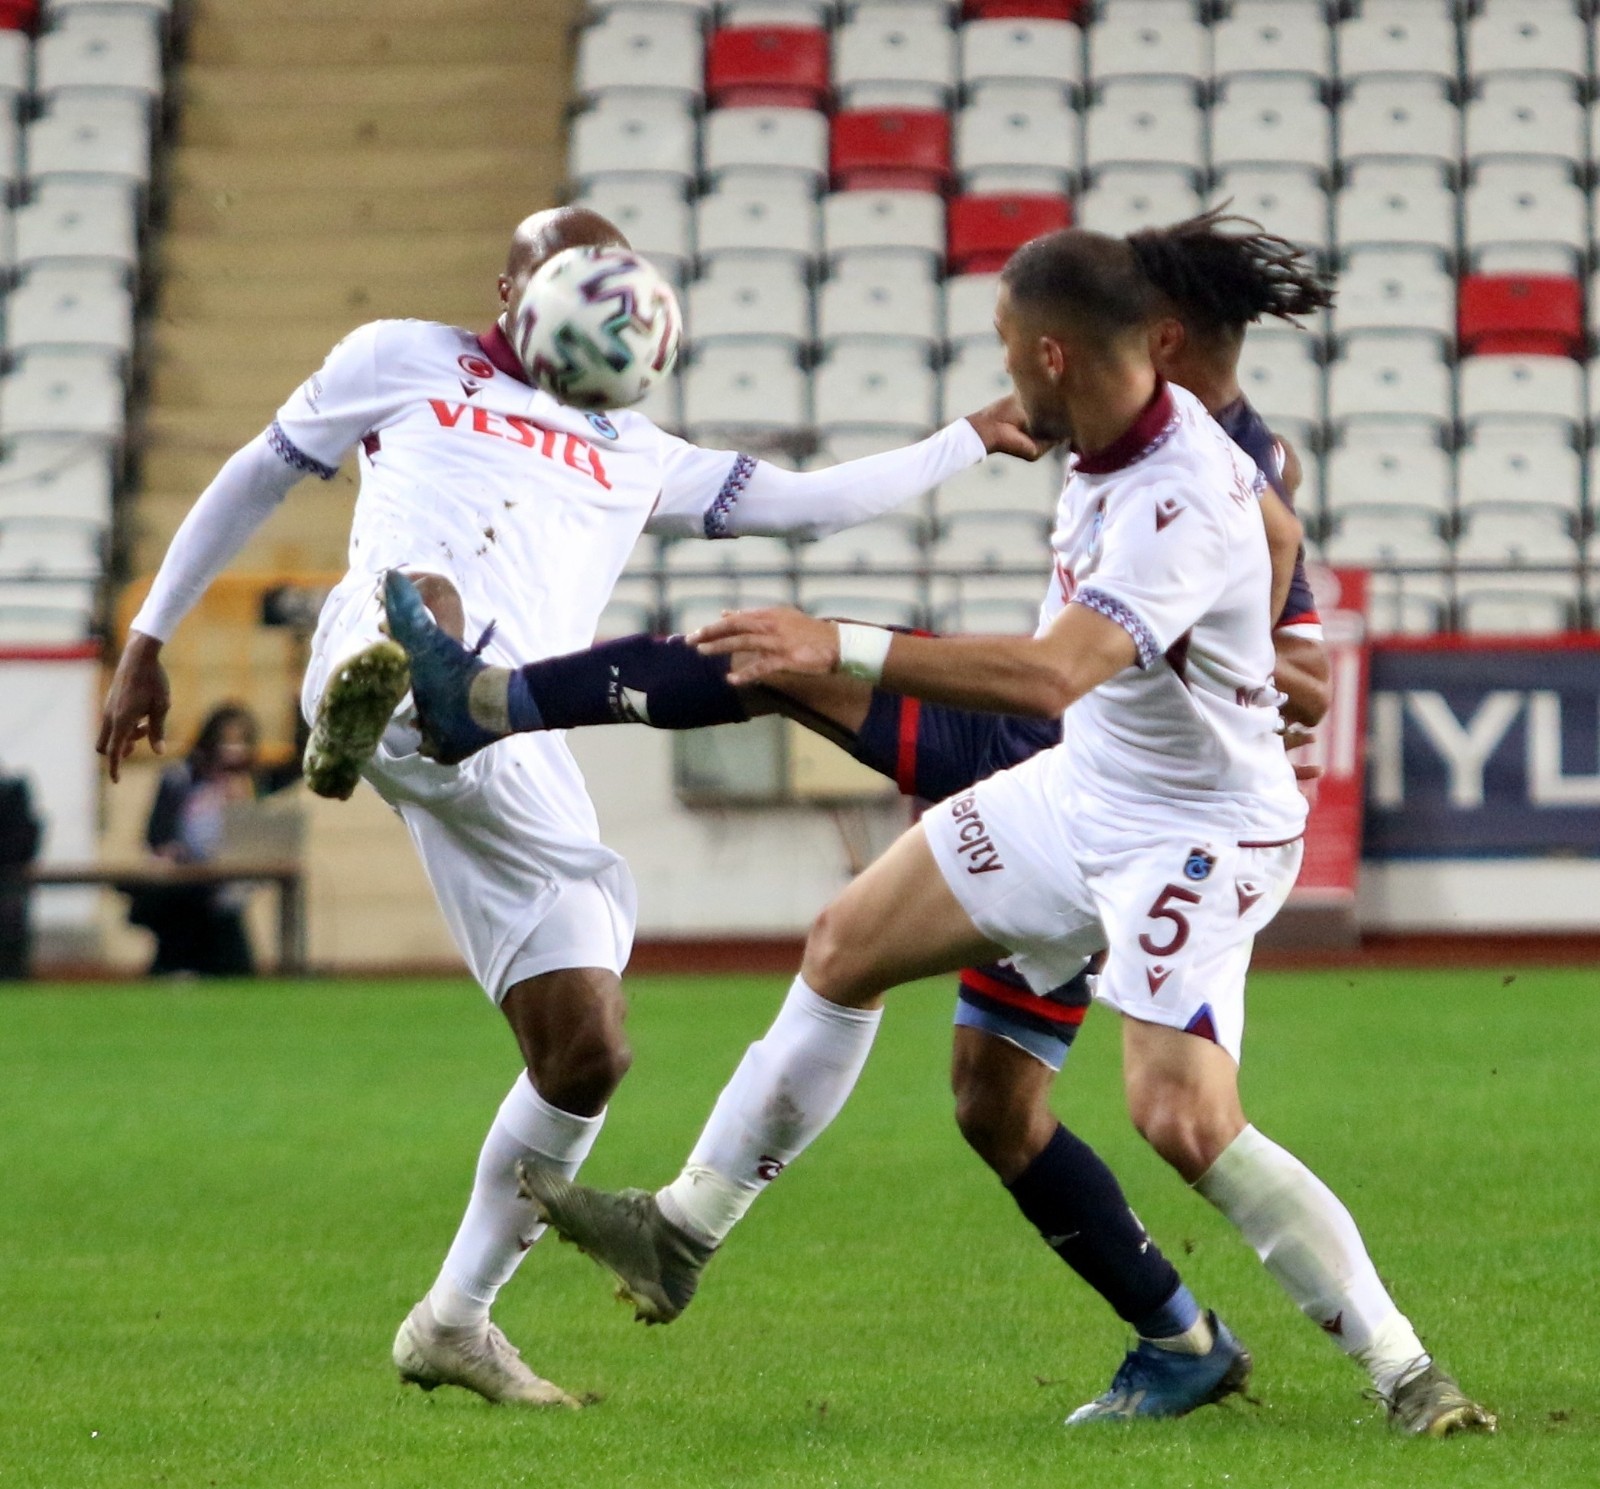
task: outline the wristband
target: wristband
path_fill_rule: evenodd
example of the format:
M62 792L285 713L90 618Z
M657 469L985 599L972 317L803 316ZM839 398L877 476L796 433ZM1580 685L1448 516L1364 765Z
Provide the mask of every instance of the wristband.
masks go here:
M839 659L836 671L875 684L880 681L893 637L892 631L876 626L846 622L837 622Z

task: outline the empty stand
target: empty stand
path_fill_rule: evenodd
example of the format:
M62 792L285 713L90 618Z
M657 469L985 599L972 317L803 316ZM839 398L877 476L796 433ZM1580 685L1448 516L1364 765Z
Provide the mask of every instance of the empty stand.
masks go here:
M707 49L705 83L707 101L713 108L759 106L825 109L831 96L828 35L821 27L789 26L724 26L713 33Z

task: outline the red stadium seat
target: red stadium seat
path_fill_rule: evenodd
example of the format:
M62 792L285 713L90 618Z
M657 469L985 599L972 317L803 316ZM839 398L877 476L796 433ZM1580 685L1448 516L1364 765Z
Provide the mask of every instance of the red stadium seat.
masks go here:
M1052 196L1007 195L1003 196L963 196L951 200L948 210L948 256L951 274L994 272L1002 268L1015 249L1036 236L1072 225L1071 203L1065 198Z
M830 67L828 37L821 28L782 26L730 26L714 32L708 45L706 67L706 94L711 107L789 106L825 110L828 104Z
M1082 24L1086 23L1091 6L1089 0L966 0L965 15L968 19L1029 18L1073 21Z
M33 31L36 27L38 7L38 0L0 0L0 29L9 30Z
M950 179L950 122L947 114L935 110L874 109L842 112L834 115L831 142L831 166L836 189L897 189L942 191Z
M1470 355L1525 354L1582 357L1584 353L1582 290L1578 280L1566 276L1506 275L1467 275L1459 285L1458 330L1462 353Z

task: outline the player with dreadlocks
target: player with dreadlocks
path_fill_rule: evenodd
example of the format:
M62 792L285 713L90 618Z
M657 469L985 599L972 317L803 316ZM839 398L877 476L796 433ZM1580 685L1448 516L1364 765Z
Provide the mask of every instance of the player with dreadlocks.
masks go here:
M1049 1092L1089 1001L1089 979L1082 975L1042 996L1004 964L962 974L952 1077L961 1129L1054 1250L1136 1329L1141 1341L1110 1392L1073 1415L1075 1421L1125 1415L1178 1415L1243 1384L1249 1358L1195 1301L1139 1225L1109 1169L1049 1109ZM663 728L699 727L781 710L831 738L915 796L941 801L1059 741L1061 722L981 713L929 704L841 676L767 678L759 689L731 690L726 658L702 657L679 638L632 637L513 672L478 672L469 722L460 696L462 727L434 740L447 753L517 730L635 721ZM1153 368L1198 395L1286 499L1298 481L1293 453L1270 435L1241 394L1236 373L1245 326L1264 313L1292 320L1330 303L1329 289L1291 246L1251 225L1210 215L1128 240L1138 267L1155 289L1149 335ZM1382 1326L1382 1340L1351 1322L1329 1331L1368 1366L1397 1419L1414 1431L1438 1434L1491 1421L1433 1365L1376 1280L1348 1216L1306 1170L1247 1128L1229 1169L1254 1163L1293 1165L1273 1178L1280 1189L1314 1186L1313 1203L1332 1202L1345 1227L1327 1267L1354 1267L1380 1291L1363 1302L1362 1319ZM1291 717L1313 723L1326 707L1325 671L1304 571L1294 562L1301 532L1291 513L1271 496L1262 505L1275 539L1273 599L1288 629L1276 638L1280 664L1291 660ZM1326 1289L1312 1297L1294 1271L1306 1242L1280 1233L1277 1217L1236 1215L1242 1204L1199 1171L1186 1174L1236 1222L1307 1312L1328 1326ZM418 701L426 717L446 701L431 668L425 627L398 585L392 612L397 637L413 649Z

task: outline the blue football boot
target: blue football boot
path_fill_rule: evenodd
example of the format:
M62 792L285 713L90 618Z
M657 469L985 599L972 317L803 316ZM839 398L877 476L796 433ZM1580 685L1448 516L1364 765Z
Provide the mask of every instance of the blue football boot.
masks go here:
M463 646L436 624L412 581L398 570L389 570L384 581L384 602L389 632L407 655L423 755L444 764L456 764L509 734L509 724L497 730L481 723L472 708L473 695L496 692L492 684L498 680L502 722L508 669L489 667L479 656L494 627L487 629L474 650ZM485 680L490 686L477 682L484 673L499 675Z
M1215 1335L1211 1350L1203 1357L1167 1349L1144 1339L1125 1357L1106 1393L1074 1411L1066 1420L1067 1426L1100 1421L1177 1417L1245 1389L1252 1369L1251 1356L1212 1312L1206 1315Z

